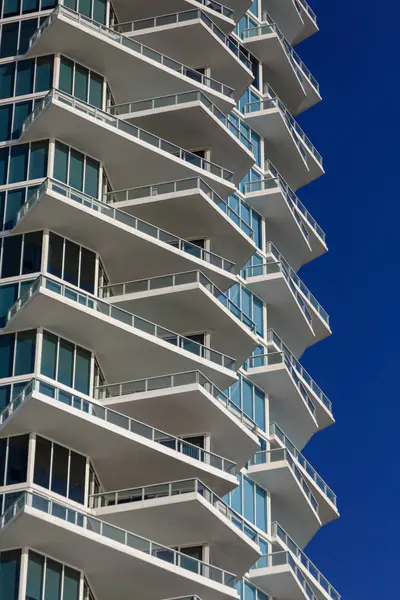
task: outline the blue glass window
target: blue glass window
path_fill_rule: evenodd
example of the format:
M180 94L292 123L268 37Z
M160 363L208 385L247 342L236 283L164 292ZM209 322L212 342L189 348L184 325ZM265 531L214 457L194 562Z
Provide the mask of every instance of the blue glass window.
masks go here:
M86 101L88 96L89 70L76 64L75 69L75 76L74 95L81 100Z
M46 177L47 173L48 145L48 141L43 142L35 142L31 144L30 164L29 169L29 179L37 179Z
M3 243L2 277L3 278L16 276L20 274L21 253L22 243L22 236L18 235L19 236L12 236L4 238Z
M9 444L7 466L6 485L11 485L25 482L27 478L28 447L29 441L29 435L20 435L18 436L13 436L9 438Z
M17 336L17 342L14 375L20 375L34 372L34 365L36 342L36 331L34 330L19 332Z
M253 418L253 385L244 379L242 379L242 383L243 405L243 412L251 418Z
M32 101L31 100L15 104L12 134L12 139L18 139L21 135L22 129L22 124L32 111Z
M7 202L5 220L4 229L10 229L14 226L17 213L23 204L25 200L25 188L19 188L17 189L9 190L7 194Z
M12 183L24 180L27 178L28 157L29 145L27 144L20 145L11 147L10 158L9 177L8 179L9 183Z
M86 394L89 394L90 365L91 358L91 354L87 351L82 348L77 347L76 351L75 370L75 383L74 387L79 391Z
M3 9L3 18L11 17L14 16L19 15L20 11L20 0L4 0Z
M18 48L19 54L25 54L28 49L29 45L29 40L38 28L38 20L39 19L35 18L21 21L20 33L19 50Z
M33 86L34 76L35 64L34 60L25 60L17 63L17 73L16 90L15 94L16 96L28 94L33 92Z
M264 332L264 321L263 302L254 296L253 297L253 320L255 320L257 333L262 336Z
M107 23L106 22L106 1L104 0L93 0L93 20L103 24Z
M254 523L255 516L254 503L254 484L248 478L244 476L243 479L243 485L244 507L244 517L250 521L250 522Z
M1 32L0 45L0 58L4 58L10 56L16 56L17 52L18 36L19 22L13 22L11 23L3 24Z
M251 130L251 139L253 146L253 152L256 160L256 164L261 167L261 141L260 137L255 131Z
M44 332L43 335L42 349L41 366L41 373L46 376L50 378L55 379L56 375L56 370L57 350L58 340L57 336L47 332Z
M23 0L22 9L22 13L25 14L33 12L37 12L39 9L39 0Z
M59 350L58 371L58 381L72 388L73 378L73 367L74 345L64 340L60 340Z
M255 523L258 527L264 531L268 530L267 529L267 521L266 498L266 493L263 489L256 485L256 495L255 499L256 503L256 519Z
M59 83L59 89L71 95L72 95L73 91L73 79L74 63L66 58L62 57L60 62Z
M70 157L69 185L79 190L83 191L83 175L84 155L74 150L71 150Z
M78 600L79 590L79 573L69 567L65 567L64 572L64 585L63 600Z
M49 90L52 86L53 76L53 56L48 56L46 57L39 57L37 60L36 67L35 92L40 92Z
M47 559L46 564L46 571L45 594L45 600L59 600L61 591L62 565L50 559Z
M3 99L8 98L13 96L15 73L15 63L9 63L0 65L0 98Z
M257 214L253 209L252 211L252 221L251 226L254 232L254 241L256 244L258 248L262 249L262 220L261 216Z
M64 145L57 142L55 146L54 169L54 177L62 182L67 183L68 171L68 161L69 151L68 147Z
M233 490L232 489L231 496L231 507L235 510L240 514L242 514L242 489L241 485L240 485ZM240 484L242 479L242 475L238 474L237 477Z
M28 561L28 569L26 589L26 600L41 600L42 598L43 577L44 565L44 557L35 553L30 551Z
M7 181L8 157L9 153L9 149L7 148L0 148L0 185L5 185Z
M26 233L24 237L24 247L22 261L22 274L37 273L41 270L42 242L42 232L35 231L37 232Z
M266 426L265 402L265 396L263 392L255 387L255 420L258 426L265 432Z
M244 581L244 600L256 600L256 588L250 584L246 581Z
M20 567L21 550L11 550L11 551L0 552L0 597L9 600L17 600L19 589Z
M12 120L13 104L9 104L0 106L0 141L5 141L11 139L11 128Z
M15 338L15 334L5 334L0 336L0 378L4 378L12 376Z
M85 180L85 193L96 198L98 197L99 175L99 163L96 161L89 158L86 159Z

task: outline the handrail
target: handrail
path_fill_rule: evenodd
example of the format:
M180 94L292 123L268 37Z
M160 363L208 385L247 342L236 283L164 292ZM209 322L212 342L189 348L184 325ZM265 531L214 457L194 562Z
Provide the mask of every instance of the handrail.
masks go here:
M34 377L7 406L0 414L0 423L4 423L23 402L35 392L39 393L92 417L153 442L181 454L229 474L234 474L236 469L234 462L183 440L116 411L86 398L79 394L67 392L60 386Z
M51 178L47 178L24 203L17 213L16 220L16 224L43 198L48 191L52 191L61 195L93 211L94 215L103 215L115 220L115 222L129 227L153 238L172 247L189 254L207 263L230 273L235 273L235 263L220 256L215 253L202 248L177 236L159 228L130 214L111 206L65 184Z
M235 415L235 417L253 433L257 433L258 428L255 422L231 401L227 395L218 388L205 376L199 371L191 371L186 372L118 383L106 384L94 388L93 393L95 399L102 401L112 398L164 389L169 389L181 386L193 384L198 384L210 394L221 402L225 408Z
M233 19L234 11L233 9L229 8L215 0L196 0L196 2L197 2L205 6L205 7L225 16L228 18Z
M255 569L259 569L286 565L290 567L298 582L305 591L307 596L308 600L317 600L310 586L306 580L302 572L296 563L290 552L286 551L279 551L272 553L262 555L251 568L250 572Z
M27 507L49 515L53 518L62 520L77 527L124 545L144 554L149 555L190 571L202 576L230 587L234 587L236 580L235 575L224 570L189 556L136 534L128 531L92 516L82 511L74 510L67 505L40 494L25 491L0 517L0 529L2 529Z
M51 277L40 275L23 293L9 309L7 315L7 323L25 305L32 296L39 292L41 287L50 291L78 304L80 308L85 307L122 323L170 344L176 347L233 371L236 370L235 360L213 349L192 340L122 309L101 300L96 296L82 292Z
M29 49L33 46L43 33L56 19L59 14L87 27L103 35L112 41L118 43L143 56L185 76L209 88L232 99L235 91L230 87L212 78L202 74L196 70L168 57L157 51L141 43L120 34L114 30L75 11L70 8L60 4L54 10L49 16L41 25L29 40Z

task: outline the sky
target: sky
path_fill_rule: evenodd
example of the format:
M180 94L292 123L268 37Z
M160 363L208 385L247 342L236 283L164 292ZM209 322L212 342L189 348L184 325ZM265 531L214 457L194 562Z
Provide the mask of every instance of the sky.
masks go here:
M303 452L320 474L338 495L341 518L321 529L306 549L306 553L346 600L399 599L398 568L399 505L400 479L398 461L400 402L398 381L400 362L399 343L400 199L397 185L399 152L393 141L400 121L395 90L399 89L398 40L400 6L397 0L386 0L385 11L379 11L379 4L368 0L308 0L318 17L320 32L295 48L320 83L323 102L300 116L298 121L324 158L325 176L299 191L298 195L327 234L329 253L301 269L300 276L330 315L333 336L307 350L301 361L333 403L336 425L316 434Z

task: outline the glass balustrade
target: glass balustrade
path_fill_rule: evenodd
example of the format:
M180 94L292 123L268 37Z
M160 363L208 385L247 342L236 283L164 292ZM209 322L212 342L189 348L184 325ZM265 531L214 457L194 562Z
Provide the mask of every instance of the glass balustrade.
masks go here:
M317 17L316 14L305 0L295 0L295 4L299 9L301 13L303 11L307 13L309 17L313 20L316 25L317 21Z
M190 458L230 474L235 474L235 463L214 453L208 451L167 433L94 402L78 394L68 392L58 385L34 378L20 392L0 414L0 423L4 423L23 402L35 392L42 394L52 399L108 424L115 426L126 432L130 432Z
M214 0L196 0L196 2L228 18L233 19L234 11L231 9L219 3Z
M252 570L286 565L290 567L298 582L304 590L308 599L311 600L317 600L301 569L297 565L290 552L284 551L280 551L274 553L262 555L251 569Z

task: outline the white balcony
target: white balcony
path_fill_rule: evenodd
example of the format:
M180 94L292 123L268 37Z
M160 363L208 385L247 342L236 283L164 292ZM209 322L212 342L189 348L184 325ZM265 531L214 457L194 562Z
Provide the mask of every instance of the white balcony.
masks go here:
M183 148L204 148L210 150L212 161L234 172L236 184L240 182L253 165L255 161L253 154L251 139L243 132L247 127L241 118L236 125L230 116L226 116L203 92L194 91L116 105L109 107L110 113L119 118L132 123L145 130L163 138Z
M264 83L273 88L291 114L296 115L306 110L321 100L318 82L280 31L275 23L263 23L262 25L244 30L242 34L243 44L254 54L258 57L263 64Z
M223 353L228 352L241 365L257 346L258 342L254 323L218 288L200 271L187 272L117 284L108 285L100 290L101 297L114 306L117 306L151 321L159 320L157 324L184 335L194 332L209 332L212 347Z
M188 370L199 369L218 386L224 389L237 379L234 360L216 351L109 304L52 278L40 276L22 295L8 312L8 318L4 331L8 332L39 327L46 328L91 350L95 353L108 382L125 381L140 377L150 377Z
M33 431L67 446L90 457L104 488L112 490L154 484L159 482L190 478L198 478L220 495L224 495L237 485L235 464L229 460L148 425L105 407L83 395L70 393L51 380L33 379L0 415L0 432L3 437Z
M26 58L48 54L61 53L105 76L112 90L115 101L119 103L187 91L199 90L205 92L224 112L228 112L235 106L234 90L224 84L202 74L194 69L176 61L97 22L60 4L51 14L32 37L26 54Z
M201 10L194 9L171 14L169 6L167 13L165 8L159 17L154 15L150 18L115 24L114 29L118 32L155 50L173 59L186 64L195 69L209 67L213 78L234 89L234 97L237 102L253 80L251 61L246 51L241 51L239 45L234 39L228 38L208 14Z
M282 248L283 252L292 268L296 271L303 265L327 252L326 237L324 232L302 203L270 163L267 167L270 176L266 179L245 184L245 201L267 219L267 227L268 237L275 246Z
M111 281L124 281L130 279L158 276L195 269L200 270L220 288L225 290L233 285L237 280L234 274L235 266L232 262L169 233L113 207L98 201L60 182L47 178L22 207L18 213L13 232L18 233L46 228L71 238L101 255ZM140 261L124 261L123 256L140 256L144 259Z
M272 521L278 521L295 541L302 547L307 544L322 525L319 515L319 507L318 503L295 461L291 455L285 448L270 450L257 452L248 464L248 475L271 493L271 501Z
M265 141L265 153L291 187L295 190L304 186L318 178L324 174L322 157L278 97L273 97L262 100L245 104L244 111L246 122L263 136Z
M189 436L205 432L210 436L212 451L235 462L239 469L243 466L259 447L256 424L239 409L229 398L198 370L165 376L100 386L94 390L94 395L103 405L158 428L165 428L169 433L178 437L182 435Z
M217 194L201 178L191 178L178 181L161 183L147 186L112 192L104 195L103 200L122 210L168 231L184 239L208 239L213 249L216 253L230 258L237 266L238 271L248 261L257 248L253 240L254 232L244 220Z
M106 163L109 177L117 189L153 184L155 173L164 181L189 177L202 177L221 195L226 197L234 191L233 173L221 167L135 126L62 92L53 89L36 107L23 124L20 141L24 142L47 138L56 138Z
M238 595L233 587L235 580L234 575L170 549L162 545L116 527L80 511L73 510L66 505L32 492L25 492L0 518L0 550L18 547L30 547L85 572L90 578L91 586L98 600L123 600L132 596L139 597L145 596L149 600L157 600L165 596L166 590L173 596L178 597L196 593L204 600L238 599Z
M305 0L263 0L263 5L272 19L277 25L283 33L288 41L293 45L297 44L318 32L317 18L315 13Z
M93 513L99 518L150 539L157 537L157 541L170 547L208 544L214 565L233 572L237 575L243 575L260 556L260 550L256 541L257 533L240 515L231 509L215 494L199 480L193 479L131 489L97 494L89 498Z

